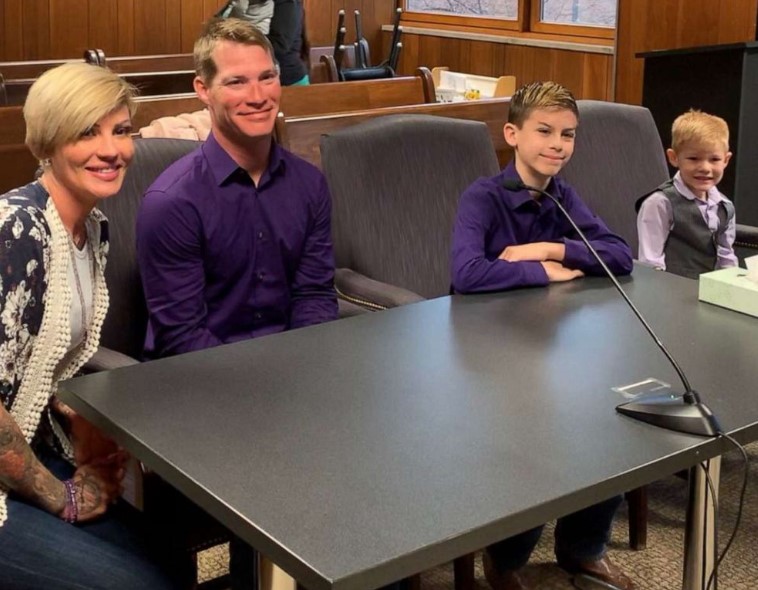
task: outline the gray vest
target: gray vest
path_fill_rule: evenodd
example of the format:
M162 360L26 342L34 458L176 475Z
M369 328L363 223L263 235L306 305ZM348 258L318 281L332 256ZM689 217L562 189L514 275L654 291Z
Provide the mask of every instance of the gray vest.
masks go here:
M719 223L718 229L713 233L705 221L696 202L681 195L675 188L671 179L658 187L654 192L661 191L671 203L673 218L673 227L668 236L664 249L667 271L690 278L697 279L701 273L715 270L717 261L717 241L726 230L735 213L733 204L727 200L719 203L717 212ZM637 201L637 209L648 195Z

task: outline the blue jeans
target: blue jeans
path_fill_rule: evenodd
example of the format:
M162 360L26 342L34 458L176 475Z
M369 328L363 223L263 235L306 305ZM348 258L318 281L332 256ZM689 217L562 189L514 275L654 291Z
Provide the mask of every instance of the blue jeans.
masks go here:
M0 587L4 590L111 590L139 589L152 590L172 590L191 587L192 564L181 556L161 555L158 550L151 549L148 538L162 544L148 531L139 511L122 502L111 507L106 515L95 521L72 525L16 497L8 497L8 518L0 530ZM72 477L74 470L72 466L60 458L50 455L41 459L48 469L60 479Z
M555 531L555 553L558 561L593 561L603 557L609 540L614 516L623 499L623 496L617 496L559 519ZM499 571L514 570L524 566L538 542L544 527L540 526L489 546L487 550L492 558L495 566Z

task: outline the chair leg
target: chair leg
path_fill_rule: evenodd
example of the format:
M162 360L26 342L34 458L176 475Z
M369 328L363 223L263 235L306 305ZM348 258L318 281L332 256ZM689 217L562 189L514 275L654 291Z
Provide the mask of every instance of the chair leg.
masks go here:
M645 486L627 492L626 497L628 503L629 521L629 539L630 547L634 550L644 550L646 546L647 536L648 505L647 494L647 487Z
M473 590L475 586L475 554L471 553L454 560L454 586L455 590Z

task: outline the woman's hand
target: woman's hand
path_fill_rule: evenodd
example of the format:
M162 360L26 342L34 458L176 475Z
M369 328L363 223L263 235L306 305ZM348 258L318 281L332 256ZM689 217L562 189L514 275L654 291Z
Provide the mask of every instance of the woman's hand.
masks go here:
M95 519L103 515L111 503L115 502L120 493L120 485L113 482L109 475L110 470L106 465L105 469L96 463L81 466L77 469L72 478L73 490L73 498L76 504L76 522L85 522Z
M113 441L107 437L98 429L79 415L71 408L55 397L52 404L53 409L60 415L65 418L68 425L68 432L74 452L74 458L77 466L97 464L99 473L113 484L119 486L125 474L125 466L130 456Z

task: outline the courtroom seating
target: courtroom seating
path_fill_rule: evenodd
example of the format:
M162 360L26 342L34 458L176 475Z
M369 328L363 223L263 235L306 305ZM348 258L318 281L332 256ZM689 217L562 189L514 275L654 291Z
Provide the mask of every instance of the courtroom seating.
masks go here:
M190 92L193 88L193 81L196 75L194 70L178 70L176 71L144 72L133 72L118 74L121 78L136 87L142 96ZM4 79L4 92L5 102L1 106L24 105L29 89L37 78L24 78L20 79Z
M735 252L744 266L744 258L752 256L758 255L758 227L738 223L736 226L736 237L734 245ZM739 213L737 213L737 219L739 219Z
M449 118L484 122L489 132L490 139L494 146L499 164L502 168L513 158L513 150L505 141L503 135L503 126L507 120L510 102L509 98L449 103L416 104L393 107L377 108L351 112L297 117L288 117L280 113L276 125L277 140L282 146L315 165L321 168L320 136L367 121L381 117L396 115L430 115Z
M431 74L427 68L419 67L415 75L378 80L369 80L349 83L345 82L299 86L289 86L282 89L280 112L289 117L351 111L415 104L431 103L435 101Z
M647 108L616 103L588 100L579 100L579 125L576 136L574 154L560 174L578 193L591 210L607 223L610 229L621 236L630 246L636 259L638 249L635 203L638 198L650 192L669 178L664 149L653 118Z
M452 227L460 194L477 178L497 174L499 167L487 126L482 122L418 115L398 115L377 118L325 134L321 140L322 165L331 190L333 203L333 235L337 268L347 269L371 279L406 289L426 298L448 295L450 287L449 257ZM350 295L360 276L350 276L347 283L338 284L339 289ZM391 305L385 301L372 301L386 307Z

